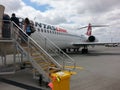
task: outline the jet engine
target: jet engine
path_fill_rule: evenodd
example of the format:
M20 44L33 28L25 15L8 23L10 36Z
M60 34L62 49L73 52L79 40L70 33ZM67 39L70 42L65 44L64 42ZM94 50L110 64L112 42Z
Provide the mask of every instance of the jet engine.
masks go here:
M96 40L95 36L92 35L88 37L88 41L91 42L97 41Z

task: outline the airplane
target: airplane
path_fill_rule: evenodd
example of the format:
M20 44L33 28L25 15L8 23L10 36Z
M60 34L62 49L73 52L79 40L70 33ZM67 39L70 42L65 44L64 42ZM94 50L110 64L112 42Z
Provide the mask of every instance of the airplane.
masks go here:
M93 35L92 34L92 27L106 27L109 25L91 25L89 22L89 25L84 27L78 28L80 29L87 28L87 30L86 34L77 35L77 34L70 33L65 29L58 27L57 27L50 25L42 23L35 22L35 26L36 30L34 34L32 34L33 39L35 35L36 36L38 35L39 37L39 34L43 34L42 35L47 37L49 39L60 48L64 51L66 52L66 50L70 51L71 48L75 50L75 51L79 51L79 50L82 46L82 51L81 49L82 54L87 54L88 52L88 46L99 45L111 44L111 42L105 42L103 43L99 42L99 40ZM40 41L35 40L38 42Z
M87 54L88 52L88 46L100 45L115 44L113 43L105 42L103 43L99 42L99 40L93 35L92 34L92 27L105 27L108 25L91 25L89 22L89 25L84 27L78 28L81 29L87 28L87 30L86 34L81 34L79 35L68 32L67 30L60 27L58 27L51 25L43 23L35 22L36 21L31 21L34 26L36 30L34 33L32 33L31 37L34 38L34 36L39 36L41 33L44 37L45 36L50 40L61 49L65 52L69 51L67 52L71 51L72 48L75 51L79 51L80 48L82 48L81 52L83 53L81 54ZM21 18L20 23L20 27L22 28L23 23L24 19L19 17L20 20ZM39 42L39 40L35 40L38 42ZM40 44L43 46L44 46L44 44Z

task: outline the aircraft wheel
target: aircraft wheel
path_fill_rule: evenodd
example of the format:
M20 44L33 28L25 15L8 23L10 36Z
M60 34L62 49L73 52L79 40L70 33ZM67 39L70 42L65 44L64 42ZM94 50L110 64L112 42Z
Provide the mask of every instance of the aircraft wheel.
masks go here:
M88 53L88 49L82 49L82 54L87 54Z
M71 52L71 48L68 48L67 51L67 53L70 53Z
M79 48L75 48L74 51L75 52L79 52Z
M62 49L66 54L67 50L65 49Z
M81 53L84 54L84 49L83 50L82 48Z
M89 53L88 52L88 49L85 49L85 54Z

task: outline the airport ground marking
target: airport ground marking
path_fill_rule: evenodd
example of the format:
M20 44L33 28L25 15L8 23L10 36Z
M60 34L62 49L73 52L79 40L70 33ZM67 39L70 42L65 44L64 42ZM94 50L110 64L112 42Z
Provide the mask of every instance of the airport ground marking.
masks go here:
M84 68L80 66L65 66L65 68L71 68L74 69L72 68L83 70Z

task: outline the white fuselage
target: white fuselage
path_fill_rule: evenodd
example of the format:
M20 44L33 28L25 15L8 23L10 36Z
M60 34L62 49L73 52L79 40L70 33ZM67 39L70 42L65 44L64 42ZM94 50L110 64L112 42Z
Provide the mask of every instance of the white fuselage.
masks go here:
M34 32L32 36L34 39L35 40L38 42L40 41L40 38L45 37L51 41L60 48L62 49L67 48L78 48L72 45L75 43L82 43L82 42L87 40L88 37L84 35L80 35L80 36L73 34L68 33L67 31L57 30L52 30L44 28L37 26L36 25L36 29L35 34ZM40 43L43 47L44 46L44 42L43 44L41 43Z

